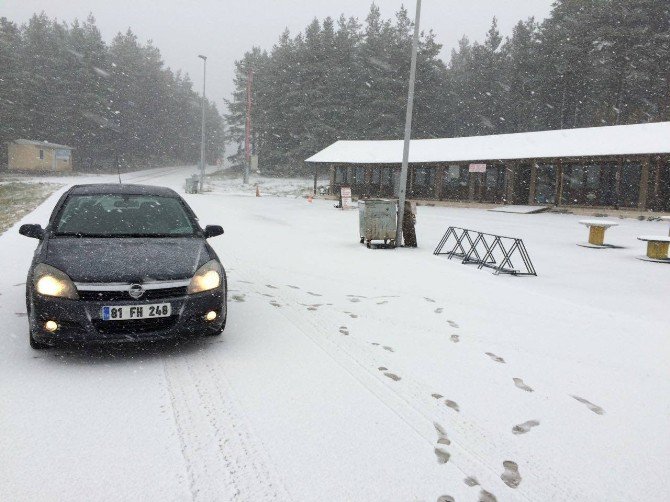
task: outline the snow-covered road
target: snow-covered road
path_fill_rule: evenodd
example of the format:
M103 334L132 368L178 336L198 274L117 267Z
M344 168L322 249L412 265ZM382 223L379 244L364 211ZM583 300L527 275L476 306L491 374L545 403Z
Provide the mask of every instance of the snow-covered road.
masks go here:
M227 194L223 180L213 194L185 196L204 224L223 224L227 234L211 241L229 271L229 325L221 338L155 346L35 352L28 347L24 300L25 276L36 242L17 236L17 226L0 237L0 317L4 327L0 341L0 500L342 500L434 501L447 495L458 501L555 500L664 500L670 497L670 480L665 473L670 462L670 331L667 320L670 267L635 260L644 250L636 235L667 233L666 223L623 220L607 237L624 249L593 250L575 246L586 237L577 217L557 214L519 215L464 209L419 207L418 219L419 249L369 250L357 243L358 213L335 210L329 201L239 195L238 187ZM431 254L449 224L523 237L539 272L537 279L496 276ZM170 168L127 175L126 181L171 186L183 193L182 182L194 170ZM58 192L22 222L45 223ZM107 181L108 176L68 181Z

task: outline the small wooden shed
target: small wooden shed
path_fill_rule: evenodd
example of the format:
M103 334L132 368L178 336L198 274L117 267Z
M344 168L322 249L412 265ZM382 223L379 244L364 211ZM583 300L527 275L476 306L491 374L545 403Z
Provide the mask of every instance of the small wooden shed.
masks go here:
M22 139L18 139L7 143L8 151L8 170L13 171L40 172L65 172L73 170L72 155L73 148L69 146L46 142Z

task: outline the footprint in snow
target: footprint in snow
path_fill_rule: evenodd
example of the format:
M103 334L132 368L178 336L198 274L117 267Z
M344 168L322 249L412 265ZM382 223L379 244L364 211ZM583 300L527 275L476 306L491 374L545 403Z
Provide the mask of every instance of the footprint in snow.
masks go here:
M434 422L434 426L438 436L437 444L451 445L451 441L448 439L446 431L441 427L438 423Z
M434 313L439 314L441 314L442 313L444 309L441 307L434 309Z
M362 299L367 298L367 297L360 295L356 295L350 294L346 296L349 298L357 298Z
M501 357L494 354L490 352L486 352L485 354L490 357L493 361L500 363L505 363L505 360Z
M239 280L238 282L246 284L253 284L253 282L243 280Z
M371 345L375 346L379 346L381 344L376 342L371 342Z
M359 317L357 316L359 315L351 313L347 313L350 317L354 319Z
M379 369L377 370L382 371L386 371L389 369L387 368L382 366L377 368Z
M309 295L317 297L321 297L323 295L316 293L312 292L308 292Z
M528 392L533 392L534 390L529 386L524 383L522 379L518 378L513 378L513 380L515 384L518 388Z
M272 301L269 303L273 306L278 308L282 306L277 302L275 301Z
M349 298L349 301L353 303L357 303L361 301L361 299L356 297L351 297L353 298Z
M266 287L272 289L279 289L275 286L270 284L266 284Z
M439 497L438 496L437 502L455 502L455 500L452 496L448 495L443 495Z
M504 471L501 477L504 483L511 488L515 488L516 489L519 485L522 479L519 473L518 464L512 461L507 460L503 462Z
M245 302L245 295L243 294L237 294L232 296L232 299L237 302Z
M292 285L287 285L288 287L292 289L299 290L300 288L298 286Z
M273 297L275 296L267 293L262 293L262 297L263 296L271 298L275 298Z
M474 477L472 476L470 476L466 478L465 477L464 482L467 486L471 487L479 485L479 484L478 480Z
M572 395L573 398L581 403L586 405L590 411L591 411L599 415L604 415L605 413L604 409L599 406L596 405L585 399L578 396Z
M394 352L394 349L392 347L386 346L381 347L385 350L390 352Z
M457 343L461 340L460 339L459 335L451 335L450 339L453 343Z
M451 320L449 320L447 321L450 326L454 328L459 328L459 325L455 322Z
M458 404L454 401L447 399L445 399L445 405L450 408L456 411L456 412L460 412L460 409Z
M424 300L425 300L430 303L435 303L435 300L431 298L425 297L424 296Z
M347 336L349 335L349 332L346 326L341 326L339 330L340 334Z
M435 399L440 399L444 397L442 395L437 393L433 393L432 395L431 393L431 397L433 397Z
M377 305L383 305L388 303L388 301L384 300L385 301L376 302Z
M491 493L483 489L482 488L479 495L478 502L497 502L497 498Z
M521 424L515 425L512 429L512 433L516 435L520 435L529 432L532 428L540 425L540 422L537 420L530 420Z
M434 452L437 458L437 462L440 464L445 464L449 461L450 457L450 453L449 453L445 450L442 448L435 447L437 448L434 448Z

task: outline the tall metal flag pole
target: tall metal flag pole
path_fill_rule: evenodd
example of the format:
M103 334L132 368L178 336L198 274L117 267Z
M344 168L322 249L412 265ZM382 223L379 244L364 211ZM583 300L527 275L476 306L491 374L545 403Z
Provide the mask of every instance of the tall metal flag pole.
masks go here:
M421 0L417 0L416 5L416 12L414 24L414 34L412 47L411 64L405 126L403 155L399 191L399 198L398 217L396 235L396 246L400 246L402 242L402 226L404 215L404 209L406 197L406 189L408 174L408 168L410 144L413 107L418 44L420 32L420 22Z
M249 183L251 160L251 119L252 103L253 68L248 70L247 81L247 102L245 134L245 151L246 163L244 173L244 185Z
M206 65L207 57L203 55L197 56L202 59L204 64L203 69L203 82L202 105L202 113L201 136L200 168L199 194L203 192L205 174L206 138L206 113L205 109L206 73Z

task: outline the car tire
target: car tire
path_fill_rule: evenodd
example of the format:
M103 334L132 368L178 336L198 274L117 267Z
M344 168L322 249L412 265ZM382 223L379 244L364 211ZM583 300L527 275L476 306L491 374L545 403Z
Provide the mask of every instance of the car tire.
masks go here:
M29 339L30 347L35 350L42 350L50 348L50 346L41 342L37 341L33 336L32 330L29 334Z
M32 318L32 311L30 298L27 292L26 297L26 308L28 320L29 328L29 343L31 348L35 350L42 350L47 349L51 347L50 345L40 342L34 338L34 322Z

